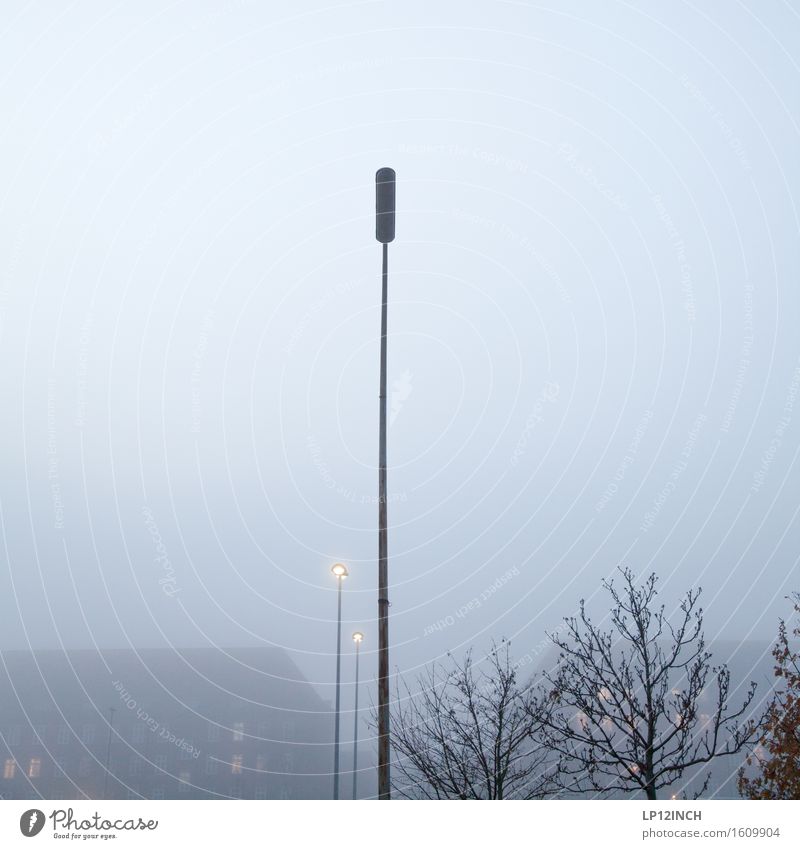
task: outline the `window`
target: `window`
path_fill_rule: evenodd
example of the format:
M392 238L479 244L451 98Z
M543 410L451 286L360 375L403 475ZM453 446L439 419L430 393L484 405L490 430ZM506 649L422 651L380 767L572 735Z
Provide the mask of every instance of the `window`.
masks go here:
M64 725L60 725L58 729L57 736L57 743L60 745L65 745L69 743L70 737L70 732L68 726Z
M192 752L189 747L190 744L186 744L185 746L180 747L179 752L179 759L184 761L192 759Z
M43 725L36 725L34 729L34 737L33 742L38 742L45 743L47 735L48 729L47 725L41 724Z
M81 738L82 742L87 745L93 743L95 738L95 730L94 725L89 724L85 724L82 729Z
M4 769L3 775L4 779L13 779L15 775L16 771L16 763L14 759L10 758L5 760Z
M254 798L258 800L264 800L268 798L266 786L260 785L255 789Z
M66 759L62 757L54 759L53 770L53 774L54 778L61 778L66 776Z
M288 752L283 755L282 759L283 765L283 770L286 772L292 772L294 768L294 758L292 752Z
M141 773L141 768L142 760L138 756L134 756L130 758L129 769L129 776L139 776Z
M140 744L144 742L145 734L145 728L143 724L138 724L133 727L132 738L132 742L135 744Z
M157 770L167 771L167 756L163 754L155 755L154 762L155 766Z
M217 767L218 761L210 757L206 760L206 768L205 770L207 775L217 775Z
M289 741L293 739L295 734L295 725L294 721L289 720L284 722L283 726L284 734L284 740Z
M258 755L256 759L256 771L264 771L266 764L266 759L264 755Z
M191 778L191 774L189 770L181 770L179 777L179 792L184 793L188 792L190 788L189 786Z
M233 728L233 741L242 741L244 737L244 722L235 722Z
M91 761L89 757L84 757L80 759L79 768L79 777L87 777L91 770Z
M28 778L36 778L40 777L41 771L41 758L35 757L30 759L28 771Z
M154 799L164 799L164 788L161 786L157 786L153 788L152 797Z
M243 755L237 754L233 756L231 766L231 774L242 774Z
M257 725L258 731L258 736L263 739L266 739L268 735L268 726L266 722L259 722L258 727Z
M10 728L8 736L8 744L12 746L21 744L21 739L22 731L21 726L15 725Z
M218 742L220 735L220 729L218 725L211 723L208 727L208 740L211 742Z

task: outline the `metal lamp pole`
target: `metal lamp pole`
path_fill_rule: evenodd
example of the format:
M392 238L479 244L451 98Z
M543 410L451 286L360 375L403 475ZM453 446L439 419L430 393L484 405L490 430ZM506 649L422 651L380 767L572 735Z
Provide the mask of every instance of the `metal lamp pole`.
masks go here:
M359 655L360 645L363 640L363 634L360 632L355 632L352 637L355 644L356 654L355 677L354 719L353 766L353 787L352 796L353 800L357 799L357 774L358 738L358 701L359 679Z
M387 348L388 258L388 244L395 238L395 201L396 175L393 169L386 167L378 170L376 174L376 238L382 245L382 290L379 413L379 479L378 636L379 640L378 701L378 782L379 800L390 800L389 682L388 597L388 566L386 428L387 395L386 390Z
M105 767L103 798L107 799L108 780L110 764L110 759L112 736L113 723L115 708L111 707L109 710L109 726Z
M337 579L338 584L337 593L337 640L336 673L335 708L334 773L333 794L334 801L339 799L339 760L340 738L340 689L341 667L341 631L342 609L342 585L344 580L348 575L348 571L344 564L336 563L331 567L331 571Z

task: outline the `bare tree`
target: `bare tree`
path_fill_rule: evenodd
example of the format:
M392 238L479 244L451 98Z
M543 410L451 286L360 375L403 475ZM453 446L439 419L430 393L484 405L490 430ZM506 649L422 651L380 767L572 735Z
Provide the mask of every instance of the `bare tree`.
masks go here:
M752 682L740 708L729 707L730 674L726 666L711 667L702 629L702 609L697 606L700 590L690 590L681 601L674 626L664 615L664 606L656 605L657 578L653 573L638 587L630 569L620 568L624 586L619 591L612 581L602 582L613 601L610 630L605 631L591 621L581 600L579 617L565 618L565 632L550 637L560 650L558 665L544 676L534 713L543 723L546 744L563 760L559 774L560 789L573 793L642 793L649 799L656 799L658 790L677 782L687 770L703 766L716 758L741 752L757 734L757 723L743 718L754 696L756 684ZM710 773L694 796L699 797L707 789Z
M481 664L475 663L469 651L462 663L453 660L448 667L435 663L418 679L413 691L407 686L398 691L392 716L390 739L393 750L392 785L396 794L409 798L452 799L532 799L546 795L550 780L547 764L550 754L537 743L541 724L530 704L530 697L518 684L516 671L511 661L508 643L501 641Z
M759 746L747 759L747 768L740 769L738 781L739 792L743 797L751 799L800 799L800 648L790 645L789 632L785 620L779 622L779 634L772 653L775 660L774 674L779 680L779 686L766 710L762 724ZM795 615L800 615L800 593L793 596ZM792 631L793 637L800 637L800 623ZM750 774L748 768L756 766L756 775Z

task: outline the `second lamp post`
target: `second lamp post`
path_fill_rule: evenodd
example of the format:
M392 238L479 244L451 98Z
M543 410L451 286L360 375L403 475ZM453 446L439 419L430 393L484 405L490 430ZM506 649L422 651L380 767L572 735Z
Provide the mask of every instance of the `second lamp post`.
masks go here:
M335 711L334 772L333 796L335 800L339 800L339 760L340 738L340 689L341 667L341 635L342 613L342 585L344 580L348 575L348 569L341 563L336 563L330 568L338 582L337 593L337 634L336 667Z

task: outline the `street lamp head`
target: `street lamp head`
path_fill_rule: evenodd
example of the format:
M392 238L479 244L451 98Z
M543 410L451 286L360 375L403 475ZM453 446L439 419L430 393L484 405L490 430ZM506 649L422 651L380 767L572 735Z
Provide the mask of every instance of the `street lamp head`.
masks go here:
M331 567L331 571L337 578L342 579L346 578L348 575L348 571L345 565L341 563L336 563Z
M385 244L392 242L395 237L395 209L396 187L396 174L392 168L385 167L379 169L376 174L376 238L378 242Z
M364 635L360 632L355 632L352 636L353 641L357 644L361 643L363 639Z

